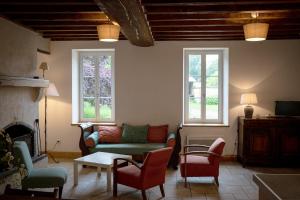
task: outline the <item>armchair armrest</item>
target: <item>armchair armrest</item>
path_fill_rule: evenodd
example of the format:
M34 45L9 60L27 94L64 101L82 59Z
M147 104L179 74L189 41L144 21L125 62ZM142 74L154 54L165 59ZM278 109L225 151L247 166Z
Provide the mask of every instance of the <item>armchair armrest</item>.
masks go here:
M138 168L141 169L141 167L138 163L131 159L121 158L115 158L113 164L114 169L117 169L118 167L118 160L122 160L130 163L134 165Z
M206 145L190 144L192 145L185 145L184 148L184 152L187 152L187 149L191 147L200 147L209 149L211 147Z
M168 134L167 140L166 144L167 142L167 147L172 147L173 149L176 143L176 134L172 132Z
M79 127L81 131L80 131L81 133L79 143L79 147L81 151L82 156L88 155L90 153L88 148L85 143L85 139L92 133L94 132L94 127L92 123L83 123L78 126Z
M222 156L213 152L207 151L189 151L191 152L187 152L180 154L185 156L188 155L204 154L213 156L220 157Z

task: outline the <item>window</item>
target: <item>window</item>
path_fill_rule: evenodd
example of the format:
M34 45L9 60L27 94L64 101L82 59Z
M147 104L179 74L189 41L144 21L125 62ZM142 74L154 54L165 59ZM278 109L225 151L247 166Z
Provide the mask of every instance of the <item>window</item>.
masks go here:
M73 121L75 121L74 118L76 118L81 122L91 121L92 122L114 122L114 112L115 114L114 99L114 50L75 50L73 52L73 83L78 86L76 88L78 92L74 91L74 87L73 88L73 92L78 95L73 94L73 98L78 98L77 107L80 112L73 112ZM79 82L74 77L77 71L78 74ZM76 99L71 103L76 105ZM74 113L80 116L78 117L74 117ZM77 108L72 105L73 110ZM74 63L77 59L77 65ZM77 66L78 70L75 69Z
M228 124L228 53L228 49L184 49L184 107L183 105L184 113L183 119L185 124Z

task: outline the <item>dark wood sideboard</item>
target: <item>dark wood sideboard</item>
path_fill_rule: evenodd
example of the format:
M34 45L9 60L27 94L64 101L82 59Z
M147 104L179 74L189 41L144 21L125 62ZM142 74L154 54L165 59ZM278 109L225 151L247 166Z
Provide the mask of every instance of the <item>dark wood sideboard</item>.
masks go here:
M257 118L247 119L243 117L238 117L238 160L244 165L261 165L278 167L283 166L300 166L300 118L294 117L273 117Z

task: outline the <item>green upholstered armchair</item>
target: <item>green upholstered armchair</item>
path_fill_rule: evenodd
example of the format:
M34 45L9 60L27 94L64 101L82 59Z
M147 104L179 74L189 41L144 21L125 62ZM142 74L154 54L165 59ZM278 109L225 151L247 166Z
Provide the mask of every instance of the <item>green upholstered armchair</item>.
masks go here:
M65 169L61 167L37 168L33 168L32 160L29 152L27 144L23 141L16 141L13 146L14 148L14 153L17 160L22 164L24 164L27 171L27 174L22 181L22 189L26 190L30 188L59 188L59 199L61 199L63 188L64 185L67 179L67 173Z

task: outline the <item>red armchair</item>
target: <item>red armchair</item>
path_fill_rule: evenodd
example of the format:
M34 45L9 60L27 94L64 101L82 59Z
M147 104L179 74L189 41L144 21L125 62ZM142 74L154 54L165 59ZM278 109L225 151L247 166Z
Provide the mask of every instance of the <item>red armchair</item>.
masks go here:
M215 140L211 146L199 145L188 145L184 146L184 153L182 154L180 166L181 176L184 177L185 181L185 188L187 185L187 177L203 177L210 176L214 177L216 184L219 185L218 179L219 173L219 164L222 153L225 145L225 141L221 138L219 138ZM189 151L187 150L191 147L203 147L209 149L206 151ZM196 154L203 154L201 155L194 155Z
M134 161L129 159L118 158L114 159L114 168L113 191L113 196L117 198L117 184L120 184L132 187L137 189L142 190L142 194L143 200L147 200L145 190L155 186L159 185L163 197L165 196L164 192L163 185L165 181L165 174L168 162L170 158L172 152L172 148L168 147L169 148L163 148L158 150L150 151L147 155L142 165L140 165ZM121 160L126 161L132 164L132 165L121 167L118 166L118 161Z

